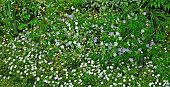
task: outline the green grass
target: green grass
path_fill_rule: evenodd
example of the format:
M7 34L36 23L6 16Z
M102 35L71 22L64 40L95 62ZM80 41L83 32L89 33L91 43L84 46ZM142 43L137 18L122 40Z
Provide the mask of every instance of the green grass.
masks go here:
M59 0L51 1L27 1L23 0L14 4L15 8L14 9L12 4L10 9L6 7L13 2L6 2L0 3L0 70L0 87L33 87L31 86L39 87L72 86L102 87L127 86L129 87L134 86L149 87L147 86L165 87L169 87L170 77L170 54L169 35L170 30L169 23L169 13L158 10L154 10L150 11L150 8L142 8L134 2L130 3L126 2L122 4L117 3L117 5L107 5L107 2L95 2L90 4L85 0L81 2L77 2L76 0L68 1ZM14 11L10 11L11 8ZM17 30L18 34L15 34ZM54 3L56 1L59 3Z

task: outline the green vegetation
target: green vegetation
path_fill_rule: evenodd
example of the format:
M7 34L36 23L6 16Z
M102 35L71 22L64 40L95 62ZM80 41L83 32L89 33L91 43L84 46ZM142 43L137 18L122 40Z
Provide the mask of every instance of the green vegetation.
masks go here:
M170 3L166 0L142 0L0 0L0 87L55 87L61 86L78 87L115 87L119 86L128 87L146 87L150 86L157 87L170 87Z

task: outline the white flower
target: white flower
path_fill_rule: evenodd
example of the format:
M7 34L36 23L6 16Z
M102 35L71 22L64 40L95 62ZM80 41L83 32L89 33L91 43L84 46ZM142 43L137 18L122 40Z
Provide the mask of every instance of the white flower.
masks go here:
M122 41L122 37L118 37L120 41L121 39Z
M108 46L108 43L106 43L105 46Z
M40 79L41 78L37 77L37 81L40 81Z
M61 47L63 50L64 46L64 45L62 45Z
M77 43L78 48L81 48L81 44L79 43Z
M155 83L152 82L148 84L150 85L148 86L151 86Z
M78 25L78 22L75 22L75 25Z
M76 13L77 12L80 10L76 9Z
M102 40L100 43L100 45L103 45L104 44Z
M123 20L123 23L126 23L126 20Z
M114 46L118 46L118 43L116 42L114 42Z
M73 5L71 8L73 11L75 9Z
M77 44L77 42L75 41L72 43Z
M119 36L121 34L118 32L116 32L116 35Z
M78 29L78 26L75 26L75 29Z
M142 28L141 33L141 34L145 32L144 31Z
M113 56L116 57L118 55L115 53L113 53Z

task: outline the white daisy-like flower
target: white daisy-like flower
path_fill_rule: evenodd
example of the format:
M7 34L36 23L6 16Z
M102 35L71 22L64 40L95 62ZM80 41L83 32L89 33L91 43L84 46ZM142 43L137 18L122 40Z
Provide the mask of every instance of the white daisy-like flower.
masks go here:
M123 23L126 23L126 20L123 20Z
M73 5L71 8L73 11L75 9Z
M40 79L41 78L37 77L37 81L40 81Z
M61 47L63 50L64 46L64 45L62 45Z
M144 33L144 29L142 29L141 32L141 34Z
M75 22L75 25L78 25L78 22Z
M116 35L119 36L121 34L118 32L116 32Z
M79 43L77 43L78 48L81 48L81 44Z
M76 9L76 13L77 12L80 10Z
M77 42L75 41L72 42L75 44L77 44Z
M75 26L75 29L78 29L78 26Z
M114 46L118 46L118 43L116 42L114 42Z

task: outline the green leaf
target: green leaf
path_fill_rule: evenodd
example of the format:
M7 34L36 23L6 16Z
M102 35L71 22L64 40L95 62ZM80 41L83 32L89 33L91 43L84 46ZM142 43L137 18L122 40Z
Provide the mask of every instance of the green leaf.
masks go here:
M19 23L18 29L21 30L25 29L27 26L27 24L22 24L24 23L20 24Z

